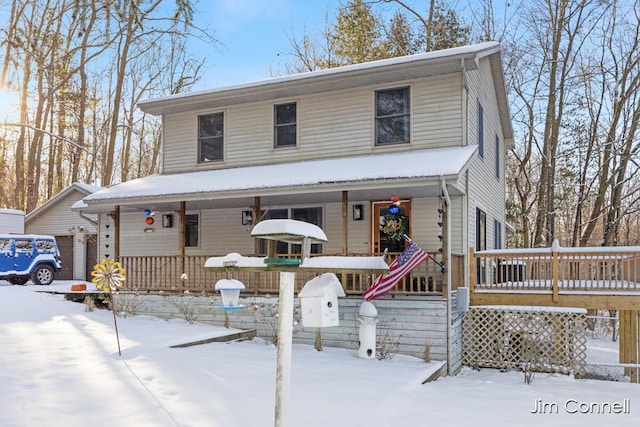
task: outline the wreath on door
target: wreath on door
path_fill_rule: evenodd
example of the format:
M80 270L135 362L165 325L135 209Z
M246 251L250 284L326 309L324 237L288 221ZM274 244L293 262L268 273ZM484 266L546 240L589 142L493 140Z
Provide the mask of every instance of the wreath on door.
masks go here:
M380 231L385 235L388 240L395 241L402 241L404 238L408 230L408 221L405 215L392 214L388 213L381 218L380 225Z

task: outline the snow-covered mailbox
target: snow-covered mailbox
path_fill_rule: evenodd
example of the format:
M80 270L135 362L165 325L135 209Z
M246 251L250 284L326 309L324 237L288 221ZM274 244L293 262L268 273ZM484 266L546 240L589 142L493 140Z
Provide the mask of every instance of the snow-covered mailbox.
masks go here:
M307 282L298 295L301 301L302 319L303 326L308 327L330 327L339 325L339 320L338 297L343 297L345 294L341 284L334 273L324 273Z
M239 299L240 291L245 288L243 283L235 279L222 279L216 282L215 289L221 292L222 299L223 303L221 309L226 310L234 310L242 308L244 306L239 305Z

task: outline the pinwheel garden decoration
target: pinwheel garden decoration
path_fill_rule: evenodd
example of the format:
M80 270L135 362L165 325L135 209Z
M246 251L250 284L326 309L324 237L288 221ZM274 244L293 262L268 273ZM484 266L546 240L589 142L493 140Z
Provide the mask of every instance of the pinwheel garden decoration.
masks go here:
M108 260L104 259L94 266L92 273L92 281L96 286L96 288L110 295L110 304L114 319L114 323L118 346L119 355L121 355L121 351L118 331L116 317L116 310L113 292L122 287L126 278L125 270L121 263L111 259Z

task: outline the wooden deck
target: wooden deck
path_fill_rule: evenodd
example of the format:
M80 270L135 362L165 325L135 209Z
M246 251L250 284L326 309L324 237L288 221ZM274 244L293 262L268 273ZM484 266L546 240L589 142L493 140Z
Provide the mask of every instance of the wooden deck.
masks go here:
M640 310L640 251L634 247L600 247L596 248L560 248L555 251L550 248L501 250L470 252L470 300L472 305L527 305L540 306L573 307L592 309L603 308L623 310Z
M634 247L598 247L594 248L558 248L501 250L470 252L470 302L472 306L494 305L519 306L573 307L591 309L618 309L619 323L619 360L631 382L640 383L640 370L638 366L640 359L640 251Z

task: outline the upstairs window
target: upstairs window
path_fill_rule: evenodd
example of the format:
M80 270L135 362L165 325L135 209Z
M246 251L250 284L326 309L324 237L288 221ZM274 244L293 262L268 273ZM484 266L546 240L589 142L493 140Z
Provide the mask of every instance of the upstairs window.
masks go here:
M376 109L376 114L375 118L376 124L376 145L382 146L387 145L406 143L410 143L410 116L409 93L409 87L376 91L375 95Z
M224 114L222 112L198 116L198 162L202 163L214 161L222 161L224 153Z
M500 179L500 165L501 161L500 150L500 140L498 136L499 135L496 135L495 140L495 172L496 178Z
M483 112L483 108L479 101L478 103L478 153L481 158L484 158L484 133Z
M274 148L297 146L297 107L296 103L288 103L286 104L276 105L274 108L274 121L275 125L274 134Z

